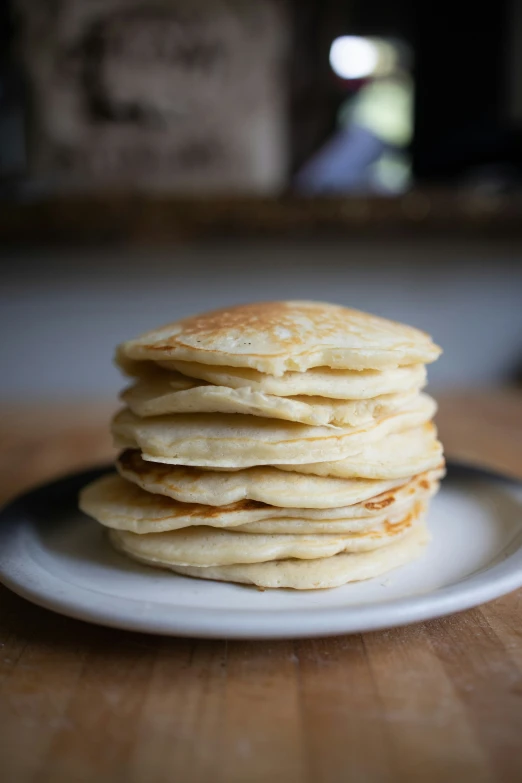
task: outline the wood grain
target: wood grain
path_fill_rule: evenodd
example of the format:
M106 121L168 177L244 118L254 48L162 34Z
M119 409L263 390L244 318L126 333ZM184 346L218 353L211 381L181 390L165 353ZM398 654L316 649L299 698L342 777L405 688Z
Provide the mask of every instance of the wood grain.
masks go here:
M96 627L41 610L0 587L0 779L5 783L262 783L413 782L513 783L522 779L522 590L467 613L402 629L353 636L291 642L236 642L159 638ZM40 481L111 458L112 450L105 424L112 405L87 403L67 407L43 406L5 410L0 420L0 495L3 500ZM449 454L522 476L522 394L514 392L460 393L442 396L439 426Z

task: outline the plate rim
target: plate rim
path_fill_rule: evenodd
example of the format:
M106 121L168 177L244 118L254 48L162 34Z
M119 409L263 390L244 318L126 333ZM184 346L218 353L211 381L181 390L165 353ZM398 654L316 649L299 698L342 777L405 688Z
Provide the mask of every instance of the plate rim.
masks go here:
M484 571L471 574L456 584L448 585L418 595L349 607L309 608L306 617L292 609L280 610L285 614L284 622L273 623L274 611L269 609L257 611L250 619L247 610L210 608L176 607L173 614L172 605L155 603L153 617L143 610L152 603L121 596L107 596L104 602L92 603L92 590L75 584L73 598L64 589L64 581L31 560L31 569L9 561L7 545L16 547L17 534L23 534L23 528L15 530L19 517L30 512L31 505L44 503L52 507L89 481L113 469L112 464L74 473L44 484L17 497L0 511L0 582L24 599L44 608L78 620L130 631L160 635L221 639L285 639L322 637L387 629L437 618L469 609L500 597L522 586L522 546ZM448 481L463 480L484 482L494 485L501 483L514 487L522 487L522 480L463 462L448 460ZM39 590L38 569L45 574L46 588ZM136 604L140 605L141 611L136 614Z

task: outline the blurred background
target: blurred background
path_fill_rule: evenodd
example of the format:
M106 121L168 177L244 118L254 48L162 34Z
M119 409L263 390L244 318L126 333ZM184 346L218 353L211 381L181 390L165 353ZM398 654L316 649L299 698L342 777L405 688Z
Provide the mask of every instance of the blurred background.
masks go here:
M399 0L12 0L0 5L0 326L1 398L15 401L110 398L122 384L111 362L114 345L152 326L204 309L245 301L284 298L327 299L414 324L432 333L446 353L431 371L433 389L472 389L521 384L522 357L522 2L505 0L469 8L441 0L433 13Z

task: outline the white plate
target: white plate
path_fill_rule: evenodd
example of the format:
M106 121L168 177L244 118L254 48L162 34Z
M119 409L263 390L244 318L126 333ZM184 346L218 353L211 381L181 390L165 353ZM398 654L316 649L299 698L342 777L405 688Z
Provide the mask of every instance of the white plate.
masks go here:
M30 601L69 616L114 627L158 634L223 638L289 638L368 631L420 621L466 609L522 587L522 486L499 480L488 474L454 466L432 506L428 522L434 537L423 558L383 577L334 589L305 592L287 590L259 591L255 588L186 578L133 563L111 549L100 527L75 509L77 490L100 471L73 476L30 493L4 510L0 518L0 581Z

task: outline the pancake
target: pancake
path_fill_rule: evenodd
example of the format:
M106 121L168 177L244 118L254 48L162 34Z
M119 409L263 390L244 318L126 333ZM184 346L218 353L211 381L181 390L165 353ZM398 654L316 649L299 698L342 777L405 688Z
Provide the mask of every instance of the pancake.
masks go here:
M357 427L392 414L410 404L416 395L415 391L386 395L366 400L343 401L318 397L280 397L246 388L232 389L225 386L214 386L201 381L182 381L185 388L179 389L180 382L177 378L172 383L167 372L153 378L140 380L121 394L121 398L133 413L141 417L155 416L176 413L235 413L300 422L311 425L325 426L332 425Z
M247 388L251 390L282 397L295 396L307 396L346 400L364 400L384 395L419 390L425 385L427 372L424 365L418 364L378 370L335 370L324 367L313 368L303 372L295 372L289 371L278 377L247 368L223 367L192 362L161 361L157 364L150 361L135 361L124 357L120 348L116 355L116 364L126 375L147 380L152 376L157 377L157 366L169 370L171 379L178 383L183 376L188 377L188 382L199 379L218 386L223 386L234 389Z
M141 448L143 459L173 464L207 467L242 468L256 465L301 464L338 460L359 453L366 444L385 439L389 434L419 425L431 419L437 409L434 400L425 394L419 394L409 408L358 428L341 428L315 427L299 423L237 414L183 414L146 418L140 418L127 409L117 414L111 423L115 446L119 448Z
M428 363L437 359L441 352L428 335L415 328L334 304L303 301L283 301L234 306L183 319L146 333L121 345L119 351L121 359L163 361L179 360L211 365L252 368L278 377L288 370L302 372L314 367L357 370L382 369L403 365Z
M426 503L435 495L441 485L436 480L424 481L430 488L426 490L420 487L415 488L413 497L409 499L403 499L400 505L392 505L390 509L368 517L358 517L342 519L326 519L316 520L288 518L269 519L257 522L248 523L235 527L234 531L256 534L260 533L267 534L284 534L300 535L313 533L318 534L344 534L372 530L382 525L393 525L399 523L406 512L420 499Z
M404 478L392 480L340 479L288 473L271 466L262 466L227 472L206 470L193 467L175 466L142 460L139 451L129 450L122 453L115 463L120 475L149 492L164 495L185 503L192 503L216 506L222 506L248 500L285 508L327 509L370 502L406 482Z
M386 522L375 529L353 533L332 535L326 534L277 535L253 534L201 526L166 532L142 535L119 529L111 529L110 536L117 548L148 562L170 565L198 566L203 567L265 562L284 559L315 559L332 556L344 552L352 553L370 551L388 545L407 533L425 511L424 505L419 503L399 521L392 525Z
M350 533L373 529L377 526L394 523L401 520L410 508L421 500L425 501L437 488L437 475L433 473L417 477L401 487L374 502L323 510L301 508L285 509L245 500L221 507L206 505L181 503L163 495L152 494L125 480L116 474L111 474L96 480L83 489L80 495L80 508L105 526L141 535L176 530L196 526L209 526L214 528L237 529L245 533L293 534L326 533Z
M278 465L280 470L291 471L325 477L334 477L342 479L358 478L377 479L391 479L417 474L443 465L443 446L437 439L436 427L430 421L421 426L395 433L390 433L382 441L366 444L358 454L340 460L296 465Z
M338 305L306 301L283 301L234 306L175 321L119 345L115 363L134 381L120 395L126 407L112 419L113 444L123 450L116 462L117 473L103 476L81 490L79 507L104 527L114 547L135 560L183 575L276 588L317 589L378 576L419 556L429 537L424 520L428 504L445 472L443 454L432 419L437 409L435 401L421 391L426 383L426 366L442 353L428 335L412 327Z
M212 567L182 566L151 559L141 553L122 548L117 532L113 534L112 541L114 546L139 561L155 567L167 568L179 574L199 578L256 585L263 588L317 589L335 587L351 582L377 577L409 562L420 556L429 540L429 533L424 523L421 521L412 527L410 532L387 546L368 552L338 554L331 557L306 560L293 559L272 561L261 563L239 564Z
M274 467L263 466L234 471L213 471L144 461L138 451L129 450L122 453L116 461L116 468L123 478L151 494L162 495L185 504L220 506L229 506L245 501L252 501L258 505L278 508L288 516L304 516L310 519L371 515L374 510L379 510L401 500L404 494L411 495L414 484L437 481L444 476L443 462L435 469L409 477L403 477L394 480L334 479L294 473L290 475Z

